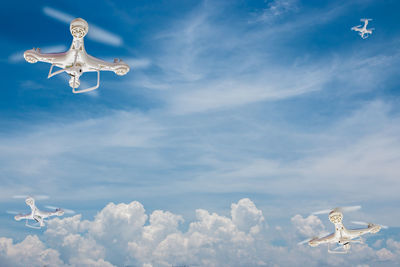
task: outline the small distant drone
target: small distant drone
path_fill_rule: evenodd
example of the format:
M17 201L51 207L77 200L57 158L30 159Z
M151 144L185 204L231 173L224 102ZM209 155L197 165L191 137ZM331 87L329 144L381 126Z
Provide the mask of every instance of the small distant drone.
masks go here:
M355 26L351 28L351 30L356 31L358 31L362 39L365 39L369 37L369 35L372 35L372 30L373 32L374 28L367 29L368 22L372 20L373 19L360 19L361 22L365 22L364 23L363 27L361 27L362 25Z
M25 201L25 202L31 209L31 213L23 215L19 214L15 216L15 220L19 221L25 219L26 221L25 225L28 227L36 229L40 229L40 228L45 226L44 219L45 219L52 216L60 216L64 215L64 210L60 209L61 208L56 208L55 211L42 211L40 210L36 207L34 199L31 197L27 197ZM32 220L36 221L36 225L30 224L28 222L28 220Z
M334 233L321 238L315 238L301 242L302 243L307 242L310 246L314 247L319 245L328 243L328 253L340 253L344 254L349 252L351 246L350 243L362 243L364 242L361 238L362 235L369 233L375 233L379 232L383 228L388 228L385 226L369 223L354 221L351 223L356 224L366 225L368 228L356 229L346 229L342 222L343 216L342 212L347 211L352 211L357 210L361 208L360 206L353 206L349 207L342 207L336 208L332 210L325 210L312 213L315 214L325 214L329 213L329 219L335 226L335 231ZM338 244L337 248L331 249L331 244Z
M97 89L100 83L100 71L114 71L116 74L121 76L126 74L130 70L129 66L120 59L114 59L113 63L104 61L87 54L84 47L84 37L87 33L89 28L88 24L83 18L75 18L70 24L70 31L73 37L72 45L68 51L61 53L53 53L45 54L41 53L39 48L25 51L24 56L25 60L30 63L35 63L39 61L52 64L49 71L48 78L52 77L65 71L70 77L69 84L72 88L73 93L82 93L91 91ZM79 77L86 72L97 72L97 84L94 86L86 89L76 90L80 85ZM52 70L54 66L61 68L61 69L54 72Z

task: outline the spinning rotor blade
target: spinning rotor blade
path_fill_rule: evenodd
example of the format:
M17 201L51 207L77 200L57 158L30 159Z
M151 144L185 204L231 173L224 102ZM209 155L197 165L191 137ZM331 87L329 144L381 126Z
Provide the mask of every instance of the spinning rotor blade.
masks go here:
M344 212L349 212L356 211L362 208L361 207L360 205L359 205L355 205L357 206L353 206L341 207L337 208L339 211Z
M36 200L42 200L49 199L49 196L47 195L32 195L34 196L30 195L14 195L13 198L16 199L27 199L25 198L31 197L35 199Z
M65 212L63 213L70 214L75 214L75 211L69 209L59 208L58 208L54 206L45 205L47 206L44 206L45 208L52 209L56 210L59 209L63 211Z
M326 210L322 210L310 213L313 215L326 214L327 214L331 212L332 210L333 209L328 209Z
M8 214L15 215L22 214L20 212L12 211L8 211L7 209L6 213Z
M351 221L351 223L358 225L369 226L371 223L364 222L360 221ZM377 224L375 224L381 226L381 228L386 229L388 229L388 226Z
M306 239L297 243L298 245L302 245L307 243L311 240L313 239L311 238L307 239Z
M362 206L358 205L356 206L351 206L339 207L332 209L322 210L311 213L313 215L326 214L330 213L330 212L335 210L341 212L347 212L356 211L362 208L360 207Z

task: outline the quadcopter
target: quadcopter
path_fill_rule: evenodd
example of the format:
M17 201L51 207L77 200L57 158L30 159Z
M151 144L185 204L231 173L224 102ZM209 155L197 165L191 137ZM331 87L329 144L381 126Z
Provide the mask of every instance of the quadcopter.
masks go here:
M369 35L371 35L374 28L367 29L368 22L372 20L373 19L360 19L361 22L365 22L364 23L363 27L361 27L362 25L355 26L351 28L351 30L356 31L358 31L362 39L365 39L369 37Z
M73 37L72 45L68 51L61 53L41 53L39 48L25 51L24 56L25 60L30 63L35 63L39 61L52 64L49 71L48 78L52 77L61 73L65 72L70 76L69 83L73 93L82 93L91 91L97 89L100 84L100 71L112 71L121 76L126 74L130 70L129 66L120 59L114 59L114 62L107 62L89 55L84 48L84 38L88 31L89 27L87 22L81 18L75 18L70 24L70 31ZM97 84L89 88L79 90L75 90L80 86L80 76L86 72L97 72ZM54 66L61 68L62 69L52 72Z
M64 214L64 210L60 209L61 208L56 208L55 211L42 211L37 208L35 204L35 200L31 197L27 197L25 201L25 202L31 209L31 213L23 215L19 214L14 217L16 221L19 221L25 219L26 221L25 225L28 227L36 229L40 229L40 228L45 226L44 219L45 219L52 216L61 216ZM28 223L28 220L33 220L37 223L35 225L31 224ZM49 208L53 208L51 207L49 206Z
M370 233L375 233L379 232L383 228L388 228L385 226L374 224L354 221L351 223L365 225L367 226L367 228L355 229L346 229L342 222L343 216L342 211L352 211L357 210L361 208L360 206L352 206L350 207L336 208L332 210L327 210L319 211L312 214L324 214L329 213L329 219L335 226L335 233L319 238L314 238L306 241L311 247L315 247L319 245L328 243L328 253L339 253L346 254L350 249L352 243L361 243L365 242L361 238L362 235ZM335 244L338 246L334 249L331 249L331 244Z

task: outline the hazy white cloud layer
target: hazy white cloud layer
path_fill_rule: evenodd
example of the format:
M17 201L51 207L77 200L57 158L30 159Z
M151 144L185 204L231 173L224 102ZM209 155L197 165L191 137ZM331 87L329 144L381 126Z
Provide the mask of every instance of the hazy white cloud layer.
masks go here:
M374 249L366 245L353 245L354 253L345 258L327 254L326 247L314 248L296 245L296 233L290 230L285 234L276 234L267 228L263 214L250 199L244 198L231 205L231 217L226 217L200 208L195 211L196 219L188 225L187 230L182 230L183 217L167 211L155 210L149 216L141 203L134 201L128 204L118 204L110 203L105 207L91 220L83 220L81 215L50 220L41 241L36 235L28 235L23 241L16 243L10 238L0 238L0 261L3 266L104 266L251 266L272 266L276 264L283 266L314 266L327 265L338 266L365 263L375 266L393 265L400 263L400 242L390 239L386 240L386 247ZM299 231L304 234L305 224L314 227L321 222L310 216L304 220L297 215L292 218L293 223L299 226ZM286 247L272 245L269 237L273 234L286 242Z

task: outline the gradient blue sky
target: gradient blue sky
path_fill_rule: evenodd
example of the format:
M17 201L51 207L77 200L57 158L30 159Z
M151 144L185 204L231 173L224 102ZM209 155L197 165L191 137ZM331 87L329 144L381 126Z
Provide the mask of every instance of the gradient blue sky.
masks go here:
M272 1L59 1L8 1L2 4L0 46L2 85L0 96L0 235L21 242L29 233L43 238L43 232L25 228L23 223L14 221L6 210L27 210L22 199L14 199L13 195L48 195L50 199L37 201L38 206L49 204L72 209L89 221L109 203L128 203L139 200L148 213L159 209L182 215L185 221L180 227L185 230L195 218L195 210L199 208L229 217L231 204L243 198L250 198L262 213L272 233L276 227L294 229L291 218L297 214L308 216L311 211L345 205L361 205L364 209L344 216L356 220L369 221L391 226L370 240L400 240L399 224L400 216L400 89L400 25L398 21L399 1L312 1L276 0ZM81 17L88 21L90 34L84 39L88 54L111 61L117 56L130 65L131 71L124 77L102 72L100 88L92 93L73 95L64 74L46 80L49 65L44 63L30 64L23 60L23 51L39 46L44 52L61 52L70 47L69 24L62 20L71 17ZM364 17L373 19L368 26L376 28L373 35L364 40L351 30ZM83 85L95 83L95 76L86 73L81 79ZM320 217L328 232L332 228L325 216ZM284 238L269 233L273 244ZM382 264L398 263L400 256L392 250L397 259ZM294 242L305 238L298 235L289 238ZM366 260L354 258L354 264Z

